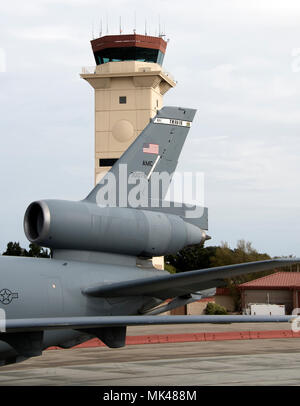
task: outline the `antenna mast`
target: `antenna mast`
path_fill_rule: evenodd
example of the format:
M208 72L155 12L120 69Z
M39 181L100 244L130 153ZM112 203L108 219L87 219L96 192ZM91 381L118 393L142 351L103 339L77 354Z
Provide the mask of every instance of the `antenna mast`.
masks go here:
M92 22L92 39L95 39L94 32L94 19Z
M159 22L159 35L158 35L160 38L161 34L161 26L160 19L160 15L158 16Z
M136 10L134 13L134 26L133 33L136 34Z
M120 36L122 33L122 28L121 19L121 15L119 18L119 30Z
M108 21L108 16L106 13L106 34L110 33L109 32Z
M100 23L99 36L100 38L102 35L102 18L101 16Z

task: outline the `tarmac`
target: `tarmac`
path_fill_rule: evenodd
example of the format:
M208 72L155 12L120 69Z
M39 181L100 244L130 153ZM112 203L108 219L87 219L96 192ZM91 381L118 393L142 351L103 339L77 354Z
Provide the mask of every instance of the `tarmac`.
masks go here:
M214 385L257 386L300 385L300 338L253 339L249 339L182 342L167 342L152 344L132 344L120 349L111 349L102 346L61 350L46 350L42 356L32 358L22 363L0 367L0 386L71 386L75 385L98 386L206 386ZM249 324L215 325L152 326L128 328L128 337L159 337L190 334L241 332L268 331L290 331L291 327L288 323L271 323L263 324L247 323Z

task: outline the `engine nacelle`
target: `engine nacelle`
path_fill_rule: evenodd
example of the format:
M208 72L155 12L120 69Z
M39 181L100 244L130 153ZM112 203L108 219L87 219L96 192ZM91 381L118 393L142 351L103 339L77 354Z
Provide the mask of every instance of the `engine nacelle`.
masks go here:
M174 253L185 247L203 242L206 238L206 233L194 225L187 223L179 216L146 210L116 207L100 207L95 204L83 202L77 202L58 200L45 200L31 203L25 212L24 225L25 234L30 241L39 245L55 249L63 249L97 251L148 257L165 255L170 253Z

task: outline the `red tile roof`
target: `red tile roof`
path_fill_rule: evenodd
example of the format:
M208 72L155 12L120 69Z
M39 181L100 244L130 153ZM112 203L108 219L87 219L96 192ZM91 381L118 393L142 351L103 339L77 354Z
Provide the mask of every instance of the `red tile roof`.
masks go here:
M300 272L278 272L273 274L251 281L239 285L239 288L243 289L252 288L275 288L273 289L283 288L287 289L296 287L300 288Z

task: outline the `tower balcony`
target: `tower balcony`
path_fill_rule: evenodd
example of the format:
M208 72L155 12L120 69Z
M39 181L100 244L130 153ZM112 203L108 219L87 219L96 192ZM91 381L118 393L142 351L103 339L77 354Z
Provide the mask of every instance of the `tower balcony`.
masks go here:
M109 62L105 64L101 65L88 66L82 67L81 75L80 76L85 79L100 78L133 76L136 77L159 75L160 76L173 87L175 86L177 82L172 74L162 68L159 64L155 63L144 62L136 61L124 61L122 62Z

